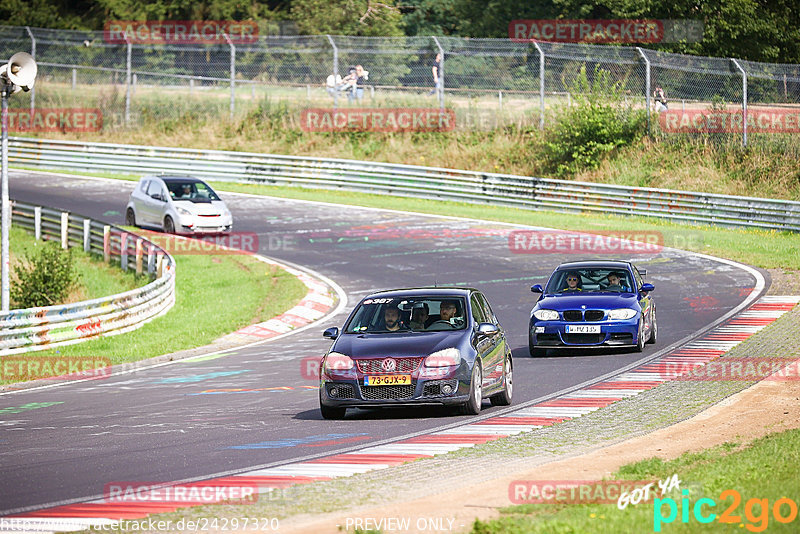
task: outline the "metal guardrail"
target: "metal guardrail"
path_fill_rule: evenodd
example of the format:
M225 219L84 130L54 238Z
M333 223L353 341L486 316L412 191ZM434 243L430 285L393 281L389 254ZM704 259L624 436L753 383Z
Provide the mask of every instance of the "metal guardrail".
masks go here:
M14 310L0 314L0 356L45 349L55 346L74 343L93 337L120 333L138 328L151 319L171 308L175 300L175 261L169 253L151 241L116 227L104 224L94 220L46 208L15 202L12 209L12 223L33 232L36 236L58 240L64 249L70 246L82 247L84 251L102 255L106 261L119 261L121 268L127 270L131 259L138 273L146 272L156 278L143 287L111 296L70 304Z
M185 173L213 180L274 185L302 186L509 206L527 209L580 213L595 212L654 217L690 223L703 223L733 227L751 227L800 232L800 202L651 188L643 188L418 166L324 158L301 157L237 152L35 139L14 137L10 139L9 161L13 164L52 169L65 169L94 172L103 171L137 173Z

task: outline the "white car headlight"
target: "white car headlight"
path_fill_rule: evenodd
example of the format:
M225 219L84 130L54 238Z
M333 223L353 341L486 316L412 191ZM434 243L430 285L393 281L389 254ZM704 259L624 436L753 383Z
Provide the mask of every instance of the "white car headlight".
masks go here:
M352 369L355 365L353 360L349 356L335 352L331 352L325 357L325 361L324 363L326 370L345 371Z
M637 313L635 310L628 308L618 309L610 310L608 315L609 319L614 320L625 320L633 318Z
M177 213L181 215L190 216L193 214L188 210L182 207L178 206L175 207Z
M444 349L431 354L425 358L424 366L428 367L440 367L460 365L461 359L460 351L456 348L447 348L449 349Z
M543 321L551 321L559 319L559 314L557 311L545 309L540 309L533 312L533 316L538 320Z

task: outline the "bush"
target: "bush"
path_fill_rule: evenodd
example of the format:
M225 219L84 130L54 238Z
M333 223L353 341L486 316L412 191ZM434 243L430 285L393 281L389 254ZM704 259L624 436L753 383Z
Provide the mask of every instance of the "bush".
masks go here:
M558 116L554 126L549 130L544 148L546 166L549 171L561 176L575 173L581 170L597 168L605 156L617 148L631 144L644 135L646 122L646 110L633 110L631 105L624 102L622 91L623 81L612 82L610 73L598 68L594 72L593 79L589 80L584 65L569 90L574 98L574 104Z
M10 287L10 295L15 308L26 308L55 305L63 302L78 280L78 275L75 269L71 251L61 249L56 242L47 242L35 252L25 254L23 261L13 269L17 281Z

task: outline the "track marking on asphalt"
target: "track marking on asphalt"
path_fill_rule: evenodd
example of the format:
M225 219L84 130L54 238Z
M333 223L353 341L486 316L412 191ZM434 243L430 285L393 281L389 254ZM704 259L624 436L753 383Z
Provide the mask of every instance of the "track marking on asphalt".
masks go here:
M292 463L231 474L204 481L204 485L229 486L233 481L240 480L241 484L258 482L263 488L282 487L318 480L327 480L391 467L415 460L473 447L477 444L527 432L587 415L624 398L629 398L670 380L652 371L667 362L687 361L695 365L712 361L756 333L748 332L730 341L717 341L717 349L699 341L724 334L727 323L717 329L708 329L698 342L683 347L679 346L628 371L600 382L584 386L555 398L510 410L499 415L430 433L424 433L396 441ZM103 518L107 521L120 518L143 518L149 515L185 507L185 503L162 503L149 509L145 505L134 510L120 511L119 504L96 501L77 505L66 505L24 514L32 530L48 517L66 524L75 516ZM749 317L755 317L765 325L776 320L800 302L800 296L784 297L764 296L750 308ZM257 443L231 447L258 449L310 445L300 440ZM361 435L327 435L347 439L358 439ZM727 321L733 323L743 319L734 318ZM315 441L319 444L325 442L323 437Z

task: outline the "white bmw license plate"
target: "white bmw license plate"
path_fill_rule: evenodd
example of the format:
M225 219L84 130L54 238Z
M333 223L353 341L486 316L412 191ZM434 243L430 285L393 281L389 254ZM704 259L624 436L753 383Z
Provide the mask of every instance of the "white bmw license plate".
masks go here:
M601 333L600 325L566 325L566 333L589 334L597 334Z

